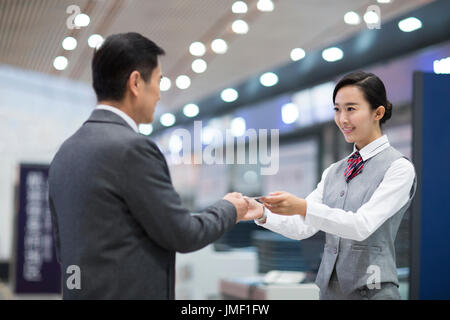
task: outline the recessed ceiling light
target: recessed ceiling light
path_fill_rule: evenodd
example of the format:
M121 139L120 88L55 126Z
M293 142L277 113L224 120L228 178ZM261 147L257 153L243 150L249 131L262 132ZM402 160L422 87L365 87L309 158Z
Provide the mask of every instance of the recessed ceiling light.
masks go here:
M71 51L69 50L74 50L77 46L77 40L73 37L69 37L71 36L64 38L64 40L62 42L62 47L66 50Z
M66 57L62 56L59 56L55 58L53 64L54 68L58 70L62 70L66 69L66 68L68 64L68 59Z
M76 16L74 20L74 24L79 27L84 27L88 26L90 22L90 18L87 14L81 13Z
M405 19L404 19L399 22L398 25L401 31L406 32L411 32L419 29L422 28L422 21L414 17L410 17Z
M162 77L160 83L160 90L163 91L168 91L171 87L171 83L170 79L166 77Z
M233 22L232 27L233 32L237 33L238 34L245 34L248 32L249 28L247 23L243 20L237 20Z
M262 85L268 87L276 85L278 82L278 77L275 73L269 72L262 74L259 80Z
M226 102L231 102L235 101L238 97L238 93L235 89L229 88L225 89L221 92L221 99Z
M363 17L364 21L368 24L375 24L379 23L380 19L379 15L374 11L367 11L364 15Z
M177 77L176 82L176 86L180 89L186 89L190 86L191 82L190 78L188 76L184 75L181 75Z
M168 127L173 125L174 124L176 120L174 115L171 113L165 113L161 115L160 119L160 123L164 126Z
M150 135L152 133L153 129L153 128L152 124L139 124L139 132L145 135Z
M97 34L92 34L88 39L88 43L89 47L93 48L97 48L98 49L101 45L103 43L104 39L101 35Z
M184 115L188 117L193 117L197 116L199 112L199 107L196 105L191 103L184 106L183 111Z
M293 61L297 61L302 59L304 58L306 54L304 50L300 48L296 48L291 51L290 56Z
M197 59L195 60L194 60L191 66L193 71L197 73L203 73L207 68L207 63L202 59Z
M226 42L222 39L216 39L212 41L211 45L211 49L217 54L223 54L227 51L228 47Z
M356 12L352 11L348 12L344 15L344 20L346 24L355 25L361 24L360 23L361 20L360 17Z
M282 116L282 120L285 124L289 124L293 123L298 119L299 111L297 105L296 105L292 103L288 103L284 105L283 105L281 110Z
M190 45L189 49L190 53L195 56L202 56L205 54L206 50L205 46L203 43L199 42L194 42Z
M332 48L328 48L322 51L322 55L323 59L329 62L334 62L342 59L344 54L342 50L336 47L330 47Z
M247 4L245 2L241 1L237 1L233 3L232 8L232 12L238 14L246 13L248 10Z
M433 63L433 69L436 74L450 74L450 57L449 57L438 60L435 60Z
M265 12L270 12L274 10L274 5L272 1L270 0L258 0L257 5L258 10Z

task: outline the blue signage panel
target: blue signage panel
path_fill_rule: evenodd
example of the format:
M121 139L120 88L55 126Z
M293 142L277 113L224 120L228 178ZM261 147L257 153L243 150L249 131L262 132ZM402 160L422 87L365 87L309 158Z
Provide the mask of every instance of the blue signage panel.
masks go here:
M20 165L20 176L18 190L18 209L15 228L15 239L13 273L14 292L20 294L43 293L50 294L54 293L56 294L61 293L61 285L60 266L57 261L53 237L51 215L48 202L48 174L49 166L26 164Z
M450 157L450 75L440 75L422 72L414 74L413 133L413 158L419 182L412 209L411 252L411 289L410 296L414 299L450 299L450 239L450 204L448 200L449 195L450 173L449 161Z

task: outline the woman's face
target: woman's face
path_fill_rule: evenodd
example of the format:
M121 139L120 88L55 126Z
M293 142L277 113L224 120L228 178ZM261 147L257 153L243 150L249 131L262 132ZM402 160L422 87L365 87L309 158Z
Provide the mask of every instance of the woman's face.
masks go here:
M359 150L377 138L381 136L381 130L379 126L379 121L384 114L384 107L380 107L376 110L372 110L370 104L364 97L363 93L359 87L350 85L341 88L337 93L335 99L335 122L336 124L344 135L345 139L348 143L355 143Z

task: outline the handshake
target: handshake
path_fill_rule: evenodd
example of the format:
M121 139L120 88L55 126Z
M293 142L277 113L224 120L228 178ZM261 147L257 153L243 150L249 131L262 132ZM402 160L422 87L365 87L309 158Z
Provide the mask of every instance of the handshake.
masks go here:
M269 196L260 197L258 203L255 199L244 196L240 193L235 192L229 193L222 198L227 200L235 206L237 214L237 219L236 224L240 221L245 221L263 218L265 207L269 209L273 213L284 215L297 215L305 216L307 205L306 200L295 196L287 192L281 191L269 193Z

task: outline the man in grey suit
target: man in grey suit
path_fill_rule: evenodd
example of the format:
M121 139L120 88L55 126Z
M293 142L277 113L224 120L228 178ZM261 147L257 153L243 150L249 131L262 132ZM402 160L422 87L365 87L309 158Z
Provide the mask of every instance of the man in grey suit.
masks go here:
M160 97L159 84L161 77L161 68L157 58L165 52L153 42L137 33L111 35L95 53L92 62L93 84L99 104L89 118L78 131L63 143L52 161L49 176L49 199L53 222L57 253L62 269L63 299L174 299L175 277L175 253L197 250L214 241L241 220L251 220L261 215L263 207L237 193L230 193L200 214L192 215L183 207L179 196L173 188L167 164L158 147L149 138L139 134L137 128L138 124L152 122L156 104Z

